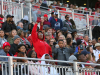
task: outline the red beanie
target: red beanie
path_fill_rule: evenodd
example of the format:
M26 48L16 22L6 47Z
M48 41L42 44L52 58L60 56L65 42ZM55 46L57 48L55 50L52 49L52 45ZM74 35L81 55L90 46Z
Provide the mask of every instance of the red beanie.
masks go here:
M46 14L44 14L44 17L48 17L48 15Z
M10 46L9 42L5 42L3 45L3 49L7 46L9 46L10 48Z

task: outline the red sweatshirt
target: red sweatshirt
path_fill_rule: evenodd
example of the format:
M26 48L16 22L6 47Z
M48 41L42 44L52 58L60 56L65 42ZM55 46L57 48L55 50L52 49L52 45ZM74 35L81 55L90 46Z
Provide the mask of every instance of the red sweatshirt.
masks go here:
M36 31L37 29L37 24L35 24L32 31L32 40L35 51L37 53L37 57L40 58L44 55L42 54L46 54L46 53L50 55L52 58L52 53L51 48L45 41L44 42L45 36L43 40L40 40L38 37L38 35Z

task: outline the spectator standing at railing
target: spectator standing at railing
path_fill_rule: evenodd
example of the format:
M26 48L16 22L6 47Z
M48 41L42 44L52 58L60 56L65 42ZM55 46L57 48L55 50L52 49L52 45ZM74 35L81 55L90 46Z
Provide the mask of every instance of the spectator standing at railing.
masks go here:
M3 44L8 41L5 39L4 32L3 30L0 30L0 53L3 49Z
M95 5L95 9L100 8L100 0L98 0Z
M3 24L1 29L4 30L5 34L5 38L8 38L9 32L11 32L11 30L16 29L16 26L13 20L14 16L8 15L6 17L7 19Z
M35 49L36 54L37 52L37 57L40 58L41 58L43 54L47 53L51 56L52 56L52 52L50 46L44 41L45 39L44 34L40 31L37 33L36 29L37 31L37 24L35 24L33 28L32 32L31 36L32 34L32 39L33 45Z
M54 17L51 19L50 24L51 22L51 27L56 30L61 29L62 29L63 25L62 20L58 18L58 13L56 12L54 12Z

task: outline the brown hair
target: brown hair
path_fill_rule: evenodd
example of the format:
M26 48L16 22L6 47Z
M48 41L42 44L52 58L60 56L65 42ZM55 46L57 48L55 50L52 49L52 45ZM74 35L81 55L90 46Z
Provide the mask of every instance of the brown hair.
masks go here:
M46 32L50 29L51 29L53 28L49 27L45 29L45 33Z
M12 31L14 31L15 30L17 32L14 28L10 33L11 34L7 37L9 38L13 38Z

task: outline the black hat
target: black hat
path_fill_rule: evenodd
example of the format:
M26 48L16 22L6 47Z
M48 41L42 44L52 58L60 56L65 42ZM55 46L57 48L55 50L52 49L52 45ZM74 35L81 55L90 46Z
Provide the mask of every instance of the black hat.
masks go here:
M6 18L12 17L13 18L15 16L7 15Z

